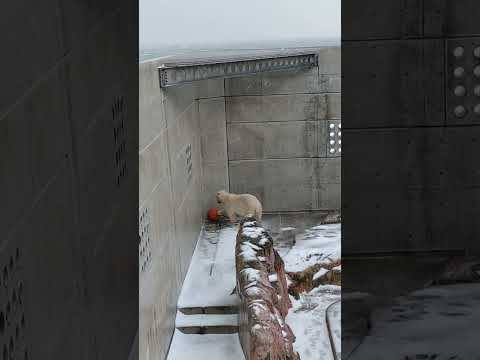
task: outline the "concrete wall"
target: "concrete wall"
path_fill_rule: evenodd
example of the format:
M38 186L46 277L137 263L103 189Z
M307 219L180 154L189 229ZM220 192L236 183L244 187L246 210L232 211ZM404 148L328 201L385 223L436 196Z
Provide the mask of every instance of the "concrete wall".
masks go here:
M138 245L136 209L131 205L137 202L137 128L138 124L137 95L138 84L136 76L128 77L137 67L136 53L138 46L136 22L137 6L125 1L20 1L2 5L0 26L4 63L0 70L2 93L0 97L0 245L0 266L4 276L0 293L0 311L2 318L8 313L9 320L0 337L0 350L10 352L9 358L60 359L87 359L127 358L138 328L136 313L131 311L139 306L135 291L138 285L136 257L131 258ZM17 328L20 336L14 335Z
M329 209L340 209L340 157L329 154L329 126L332 120L337 123L340 118L340 48L332 48L319 51L319 67L307 71L268 74L260 76L226 79L226 106L230 191L238 193L249 192L260 198L264 206L264 210L269 212Z
M221 189L252 192L260 197L269 211L325 209L339 209L340 157L327 157L327 128L329 119L340 119L339 97L340 87L339 50L328 50L321 53L321 66L307 72L287 73L231 79L215 79L160 90L157 69L161 62L154 60L139 65L140 94L139 163L140 168L139 207L141 241L140 246L140 358L144 360L165 358L173 332L177 299L208 207L216 205L214 193ZM246 181L253 174L257 182Z
M227 186L225 126L223 91L223 80L212 80L160 90L157 69L159 64L155 61L140 64L139 70L140 90L140 184L139 188L140 206L139 210L141 243L140 248L140 359L162 359L166 356L173 331L177 299L204 219L207 206L214 199L212 193L217 186L223 188ZM205 140L212 139L210 143Z

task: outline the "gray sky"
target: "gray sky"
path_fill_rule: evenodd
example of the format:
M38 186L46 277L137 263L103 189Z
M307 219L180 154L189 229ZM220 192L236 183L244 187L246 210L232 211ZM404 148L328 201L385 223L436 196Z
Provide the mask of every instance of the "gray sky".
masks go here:
M140 30L140 45L145 45L190 43L233 42L257 40L280 40L292 38L331 37L340 38L341 0L187 0L139 0L140 10L139 26Z

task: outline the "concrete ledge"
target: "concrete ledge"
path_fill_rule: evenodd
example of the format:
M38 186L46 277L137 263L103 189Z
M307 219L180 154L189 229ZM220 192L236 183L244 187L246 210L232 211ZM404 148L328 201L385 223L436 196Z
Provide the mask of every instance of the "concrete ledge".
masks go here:
M289 309L292 306L288 294L288 289L283 261L273 247L273 241L270 235L252 218L248 218L242 221L237 237L235 253L236 264L237 292L240 298L239 329L240 342L247 360L261 360L274 359L299 360L299 355L294 351L293 346L295 336L285 320Z

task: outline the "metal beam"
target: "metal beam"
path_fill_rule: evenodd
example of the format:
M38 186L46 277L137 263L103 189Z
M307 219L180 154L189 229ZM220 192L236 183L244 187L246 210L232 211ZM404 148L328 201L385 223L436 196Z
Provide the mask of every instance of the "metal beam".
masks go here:
M165 64L159 67L160 86L163 88L176 85L207 79L226 77L236 77L268 72L303 69L307 69L318 65L318 55L314 53L303 54L285 55L267 57L236 59L215 59L205 62L200 61L196 62L175 64Z

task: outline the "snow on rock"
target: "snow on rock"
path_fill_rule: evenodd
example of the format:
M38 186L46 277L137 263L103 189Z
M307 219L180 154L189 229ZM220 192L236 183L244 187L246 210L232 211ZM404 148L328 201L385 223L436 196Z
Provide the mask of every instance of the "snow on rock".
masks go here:
M328 273L329 270L324 268L321 268L320 270L313 275L313 280L316 280L320 278L327 273Z
M284 263L273 247L273 242L269 234L262 228L257 226L255 220L250 218L243 221L239 230L236 243L236 259L237 289L241 302L239 319L240 323L240 340L249 360L284 359L299 360L298 355L293 348L295 337L289 326L284 321L291 304L288 294L287 281L284 269ZM270 281L273 277L277 279L274 283Z
M313 227L297 235L296 240L296 244L285 254L281 254L285 263L285 268L287 272L300 272L320 262L334 261L341 258L341 224L326 224Z

